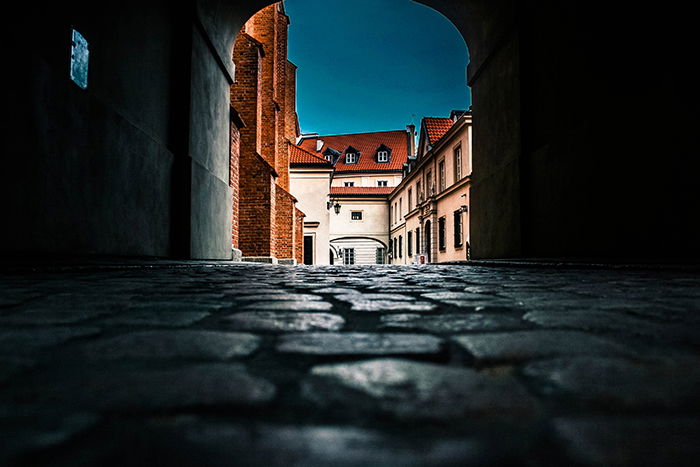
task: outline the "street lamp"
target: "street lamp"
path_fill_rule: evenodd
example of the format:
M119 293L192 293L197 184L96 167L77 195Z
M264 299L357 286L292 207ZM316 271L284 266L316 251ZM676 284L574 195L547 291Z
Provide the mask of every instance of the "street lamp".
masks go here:
M327 203L327 210L330 210L332 206L333 207L336 214L340 213L341 206L338 201L337 199L331 198Z

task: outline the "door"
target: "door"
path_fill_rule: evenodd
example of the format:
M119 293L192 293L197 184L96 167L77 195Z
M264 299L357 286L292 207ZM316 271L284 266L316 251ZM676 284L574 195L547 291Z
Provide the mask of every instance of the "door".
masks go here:
M424 244L424 248L428 263L432 262L431 261L431 221L426 221L424 229L425 239Z
M313 235L304 235L304 240L303 263L307 265L311 265L315 263L313 263Z

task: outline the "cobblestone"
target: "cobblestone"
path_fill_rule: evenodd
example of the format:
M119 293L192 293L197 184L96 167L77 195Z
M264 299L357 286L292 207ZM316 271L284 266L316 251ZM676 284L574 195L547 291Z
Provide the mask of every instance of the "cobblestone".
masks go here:
M689 465L700 456L700 424L697 418L678 417L664 418L648 416L650 417L593 417L557 419L554 423L556 434L564 441L571 456L577 459L584 465L649 466L666 466Z
M524 368L524 373L537 380L538 385L544 393L565 397L573 397L591 406L604 408L613 405L620 408L638 409L647 408L681 409L685 408L700 409L700 358L677 358L660 361L638 362L617 358L600 358L581 357L579 358L550 360L531 363Z
M442 340L429 335L415 334L367 333L306 333L304 334L293 334L281 336L277 347L278 352L323 355L395 355L416 354L423 355L441 352Z
M97 262L88 267L30 268L0 271L0 463L19 466L128 465L268 465L272 466L361 465L574 465L579 466L696 465L700 449L700 277L693 270L594 269L463 266L296 266L183 262L137 263L104 267Z
M508 329L515 329L523 327L522 321L518 317L503 315L488 315L476 313L468 314L457 314L426 315L412 314L397 314L381 316L382 328L420 330L433 333L442 334L457 333L467 331L486 331Z
M174 419L159 420L151 424L152 429L172 439L180 440L187 445L188 452L182 454L196 460L197 465L210 466L226 465L234 458L237 465L259 465L263 458L265 466L322 466L339 464L360 466L367 465L435 466L486 465L500 456L488 452L482 442L475 438L408 439L378 431L345 426L304 426L263 424L252 427L240 424L229 424L189 417L179 417ZM212 446L216 447L212 456Z
M592 355L630 355L635 354L633 350L615 342L580 332L566 331L545 331L533 330L531 331L519 331L504 333L495 333L457 336L452 339L467 351L472 358L478 363L500 363L517 362L536 359L563 356Z
M332 305L328 302L320 301L292 300L287 300L269 301L260 301L251 303L242 307L242 309L261 310L282 310L305 311L327 311L332 309Z
M242 312L225 317L226 324L236 329L254 331L278 331L285 332L322 330L333 331L337 331L341 329L346 321L339 315L324 313L292 312Z
M131 333L103 339L86 344L82 349L87 359L149 359L156 358L169 359L182 358L222 360L249 355L256 350L259 344L259 339L256 335L242 333L191 330L180 330L176 331L148 331Z
M313 367L305 383L305 396L323 405L339 404L350 410L361 408L391 413L400 418L409 418L449 420L466 416L486 414L493 416L506 414L514 417L533 414L535 407L534 401L514 379L507 375L488 375L464 368L455 368L432 364L392 359L382 359L356 363L319 366Z
M270 402L276 394L276 388L270 381L251 375L242 365L216 363L184 365L169 369L144 367L137 371L121 367L91 367L82 369L79 378L73 378L69 375L52 373L37 386L35 382L29 387L18 387L19 393L15 398L34 398L43 405L54 403L77 409L102 411L123 410L136 410L143 411L195 407L226 407L257 406Z

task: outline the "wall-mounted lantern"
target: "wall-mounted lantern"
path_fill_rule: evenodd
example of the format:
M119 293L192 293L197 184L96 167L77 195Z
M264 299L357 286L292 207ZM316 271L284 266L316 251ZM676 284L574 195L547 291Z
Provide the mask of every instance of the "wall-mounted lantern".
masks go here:
M331 210L330 209L332 206L336 215L340 213L341 205L340 205L338 200L334 198L331 198L327 203L327 210Z

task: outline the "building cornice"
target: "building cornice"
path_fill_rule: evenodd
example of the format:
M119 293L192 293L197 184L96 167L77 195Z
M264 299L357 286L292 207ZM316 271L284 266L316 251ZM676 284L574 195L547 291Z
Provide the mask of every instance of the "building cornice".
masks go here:
M471 185L471 174L462 179L456 183L445 189L445 190L434 196L435 200L439 200L466 185Z
M424 166L433 161L437 154L439 152L450 142L451 142L458 133L458 131L472 123L471 115L466 114L458 119L458 120L443 136L423 157L419 159L416 165L406 177L402 179L390 195L390 200L407 184L414 180L417 175L416 175Z
M402 169L389 169L385 170L339 170L341 171L336 170L336 175L351 174L355 175L364 173L369 174L398 174L402 173Z

